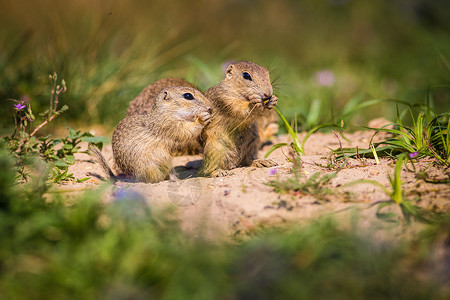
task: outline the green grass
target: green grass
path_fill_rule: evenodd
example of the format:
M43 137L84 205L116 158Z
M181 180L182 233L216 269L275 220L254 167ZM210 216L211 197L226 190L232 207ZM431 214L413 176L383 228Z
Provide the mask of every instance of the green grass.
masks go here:
M385 213L381 210L386 207L395 204L399 207L405 220L408 222L413 218L420 221L429 222L429 221L426 215L426 211L421 209L410 200L405 198L405 191L403 187L403 182L401 179L401 172L403 164L409 162L405 154L398 157L396 162L393 176L389 176L390 188L392 189L389 189L377 181L369 179L362 179L356 180L343 186L349 186L357 184L365 183L373 185L383 190L390 199L389 200L378 203L377 217L389 221L397 222L398 216L394 213ZM413 200L419 200L418 198Z
M449 152L450 146L450 138L448 134L450 130L449 113L444 113L437 115L433 112L429 105L416 105L423 109L414 117L410 104L402 102L408 106L412 121L412 126L404 125L398 111L398 104L402 101L394 101L397 105L397 123L385 125L381 129L362 126L376 131L369 143L369 149L363 150L356 148L342 148L339 134L333 131L341 145L339 149L332 150L333 168L339 170L347 166L347 158L352 157L358 158L372 156L378 165L379 161L378 156L389 156L396 159L394 176L389 176L391 190L376 181L368 179L359 179L344 186L349 186L361 183L367 183L379 187L389 196L390 200L381 202L378 209L377 216L386 220L393 220L398 218L395 214L380 212L383 208L392 204L398 204L405 219L408 223L412 217L421 221L429 222L424 212L409 200L405 199L401 176L402 163L411 162L417 177L426 179L426 173L416 172L413 160L424 157L434 157L438 163L447 168L450 162ZM294 126L290 125L284 116L275 108L292 140L292 143L279 143L272 146L265 154L266 159L274 151L281 147L289 146L291 155L288 159L293 163L293 176L287 179L273 180L268 183L277 193L289 193L297 195L312 195L319 199L324 199L324 195L328 195L333 193L328 184L338 173L332 173L321 176L321 172L316 172L308 178L301 178L301 157L304 153L304 146L310 135L320 128L338 126L334 124L326 124L318 125L306 133L301 143L296 132L297 119L293 120ZM393 135L389 139L373 144L373 139L380 131ZM376 99L366 103L358 104L353 110L376 104L383 100ZM338 160L345 161L338 166ZM441 180L440 183L445 183L449 180ZM427 121L427 114L431 120Z
M31 173L30 168L30 161L32 162L39 158L46 163L49 171L47 175L49 179L56 183L63 181L75 180L73 174L68 171L69 165L75 164L75 158L74 154L80 152L80 143L85 142L94 144L101 149L106 139L103 137L95 137L91 132L84 132L67 127L69 133L66 137L60 138L52 138L51 135L43 136L38 137L37 133L47 126L61 114L70 108L66 105L59 107L60 94L66 92L67 89L65 79L61 80L61 86L57 80L57 74L49 75L51 87L49 106L45 111L38 114L38 119L34 115L31 101L23 100L15 100L13 117L15 126L11 134L0 138L0 145L7 147L10 153L15 160L16 178L19 182L26 182L29 178ZM76 179L79 183L90 178L83 178L81 179Z
M450 116L449 112L439 114L435 114L429 109L418 112L415 117L409 107L412 121L412 125L406 125L402 122L402 118L399 115L396 123L386 125L381 128L376 128L364 127L368 129L376 131L369 143L369 149L359 149L351 148L337 149L333 151L340 157L373 156L375 151L377 156L384 156L397 157L405 153L419 157L430 157L435 158L437 162L445 166L450 165L450 138L449 134L450 124L449 120ZM380 132L389 134L393 137L374 143L373 141L374 137Z
M288 228L258 230L250 236L243 236L238 240L211 240L183 233L172 212L152 208L137 194L124 190L117 190L112 203L106 204L101 200L102 189L86 193L69 204L58 194L49 193L49 186L38 177L27 185L13 185L11 172L5 171L0 178L0 294L7 299L81 299L122 298L145 299L150 297L177 299L192 297L199 299L259 298L308 299L352 298L363 299L395 298L406 299L444 299L449 296L445 267L445 256L435 255L445 247L442 241L448 238L449 216L444 216L421 232L408 239L376 238L376 232L360 229L356 217L353 226L344 227L332 219L324 218ZM12 160L2 151L0 165L10 171Z
M302 175L301 170L301 162L298 157L293 166L293 176L285 179L270 180L266 185L273 187L275 192L280 193L288 193L293 194L298 196L311 195L320 200L327 200L327 196L331 195L335 192L328 186L331 180L336 177L337 173L335 172L322 175L321 172L316 172L308 177Z
M447 18L442 13L445 9L430 2L412 3L408 10L398 1L383 0L372 3L323 1L319 4L310 0L295 1L281 0L276 5L264 0L254 4L235 2L214 2L207 6L201 0L178 1L169 5L160 1L147 2L126 0L103 5L85 0L62 4L47 0L31 0L26 2L0 1L0 47L2 51L0 57L0 99L30 97L37 111L46 106L46 74L56 72L70 83L67 88L72 92L66 96L63 103L71 107L65 116L71 127L78 128L92 124L102 124L110 131L124 115L127 105L147 84L162 77L173 76L186 78L204 89L216 84L223 77L222 64L235 58L251 60L269 68L273 79L279 77L275 85L275 92L279 99L279 108L289 121L297 115L299 130L309 130L322 123L338 123L342 114L346 126L366 123L368 119L380 116L396 117L390 107L383 104L348 114L359 104L374 97L400 99L417 102L423 98L422 92L428 87L448 82L448 55L450 49ZM436 88L432 98L436 111L448 111L448 94ZM1 105L0 112L2 130L10 125L11 106ZM427 18L417 12L422 10L430 11ZM331 76L332 80L321 80L321 75Z
M319 124L314 127L307 132L301 143L298 137L298 133L296 129L297 127L297 119L294 119L294 129L292 127L280 111L275 106L275 110L281 119L286 129L292 140L292 142L288 144L289 143L278 143L272 146L266 153L264 157L267 158L271 153L277 149L282 147L289 146L293 152L295 156L301 156L305 154L304 147L306 142L311 135L315 132L322 128L335 127L339 127L335 124Z

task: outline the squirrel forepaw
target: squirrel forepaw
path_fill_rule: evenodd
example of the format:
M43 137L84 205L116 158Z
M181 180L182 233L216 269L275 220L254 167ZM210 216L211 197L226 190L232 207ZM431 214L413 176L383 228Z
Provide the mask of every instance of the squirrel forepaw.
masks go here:
M258 104L262 104L262 100L260 96L256 94L251 96L247 99L251 102L250 103L257 105Z
M254 161L253 159L252 166L255 167L261 168L266 167L271 167L278 166L278 163L271 159L255 159Z
M197 120L203 125L205 125L209 123L210 122L211 114L210 112L204 112L200 113L197 117Z
M268 109L273 109L277 104L277 100L279 99L275 96L273 94L269 101L266 103L265 103L264 107Z
M218 169L216 170L211 173L211 177L222 177L232 175L235 173L230 170Z
M170 174L169 172L169 180L172 182L176 182L178 178L177 177L175 172L171 172Z

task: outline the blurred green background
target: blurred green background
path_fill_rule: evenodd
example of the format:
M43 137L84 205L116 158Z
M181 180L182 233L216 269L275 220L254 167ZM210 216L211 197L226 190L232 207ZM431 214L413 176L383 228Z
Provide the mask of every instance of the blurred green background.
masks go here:
M124 115L129 102L148 84L162 77L173 76L185 78L205 90L222 79L224 62L235 60L251 60L268 68L275 82L275 91L279 98L279 109L289 118L300 116L301 128L306 129L316 123L339 119L341 113L352 109L359 102L376 98L395 98L413 103L425 101L428 87L450 83L450 1L400 0L361 1L349 0L248 0L208 1L204 0L178 1L155 0L151 1L127 0L118 1L82 0L73 1L27 0L23 1L0 0L0 66L1 134L7 134L14 123L12 102L6 99L30 97L34 113L46 110L49 97L48 74L55 72L67 81L68 90L60 99L71 108L63 116L65 123L76 128L88 128L99 123L109 133ZM395 105L380 103L356 112L345 124L365 124L372 118L383 116L395 120ZM432 89L433 106L439 112L448 111L450 100L448 88ZM50 131L62 126L58 120L46 129Z

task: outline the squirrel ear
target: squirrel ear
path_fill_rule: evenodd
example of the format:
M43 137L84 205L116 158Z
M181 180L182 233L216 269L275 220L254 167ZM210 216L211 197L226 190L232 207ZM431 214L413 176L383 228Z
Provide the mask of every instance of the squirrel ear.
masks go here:
M167 91L162 92L164 93L164 97L162 98L166 101L169 101L170 99L170 98Z
M232 64L228 66L226 70L226 76L227 78L231 78L232 76L232 72L233 66Z

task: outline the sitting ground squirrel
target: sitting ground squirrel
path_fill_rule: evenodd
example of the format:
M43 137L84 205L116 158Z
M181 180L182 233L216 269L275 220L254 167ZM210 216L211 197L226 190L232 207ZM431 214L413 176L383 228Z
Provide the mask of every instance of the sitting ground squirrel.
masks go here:
M127 116L135 115L139 115L148 113L152 111L155 99L160 92L162 90L169 87L178 86L183 86L193 88L197 90L199 89L189 82L182 79L176 78L164 78L154 82L146 87L141 92L136 98L131 101L127 110ZM195 138L188 141L186 144L171 151L171 155L185 155L187 154L192 155L201 153L202 147L199 141Z
M268 70L252 62L241 61L228 66L224 78L220 83L206 91L205 96L213 103L213 114L209 123L202 132L202 139L204 143L204 161L200 173L206 175L220 175L221 170L231 169L236 167L253 165L260 166L272 166L277 164L270 160L256 160L260 139L256 122L270 112L277 103L278 98L274 96Z
M192 88L197 90L199 89L187 81L177 78L164 78L154 82L146 87L141 92L135 99L131 101L127 110L127 116L136 115L146 114L151 112L153 107L154 102L158 94L164 89L170 87L179 86L183 86Z
M115 164L122 176L138 181L149 182L156 182L166 179L169 174L172 180L176 178L173 167L171 151L185 145L188 141L198 138L203 128L209 121L211 114L211 104L203 94L194 88L179 86L163 89L154 100L153 108L146 114L128 116L119 123L113 132L112 141L112 147ZM115 180L117 179L106 163L99 150L91 147L91 153L110 177Z
M165 88L175 86L184 86L198 89L197 87L185 80L177 78L163 78L152 83L142 90L142 91L135 99L131 101L127 110L127 116L149 113L153 107L154 100L160 91ZM257 119L257 126L260 139L260 145L270 142L270 140L278 131L278 118L277 113L273 110L266 110L266 112ZM202 147L199 141L195 139L188 142L185 146L175 150L171 153L174 155L199 154L202 152Z

